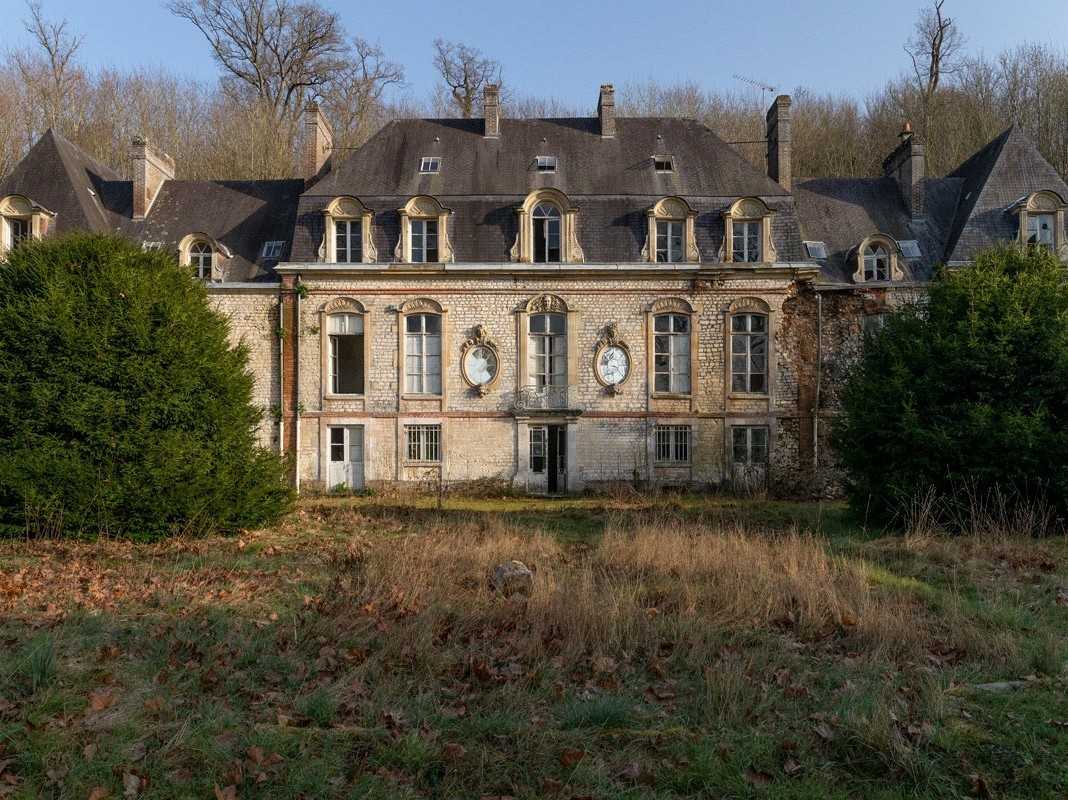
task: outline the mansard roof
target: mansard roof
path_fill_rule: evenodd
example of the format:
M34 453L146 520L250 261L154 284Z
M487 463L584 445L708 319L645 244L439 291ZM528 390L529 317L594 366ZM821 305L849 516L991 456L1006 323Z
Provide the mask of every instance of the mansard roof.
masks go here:
M485 138L482 119L400 119L389 124L307 191L310 195L403 196L524 196L534 189L553 186L576 200L584 196L678 196L692 197L789 196L786 191L705 126L694 120L671 118L617 118L615 137L601 137L597 118L513 119L502 119L500 137ZM538 173L534 161L538 155L555 156L559 162L555 173ZM420 158L434 155L442 160L439 174L419 173ZM675 171L666 174L654 171L653 155L672 155Z
M1068 198L1068 187L1052 165L1048 163L1031 140L1017 125L1013 125L957 168L951 175L963 181L960 207L944 251L947 264L971 261L979 251L998 242L1016 238L1017 220L1006 210L1021 197L1043 189L1056 191L1061 197Z

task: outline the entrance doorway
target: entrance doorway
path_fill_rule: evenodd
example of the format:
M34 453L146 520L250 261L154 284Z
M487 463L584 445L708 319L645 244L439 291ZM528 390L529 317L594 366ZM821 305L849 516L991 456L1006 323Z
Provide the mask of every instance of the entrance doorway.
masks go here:
M529 427L530 435L530 471L532 475L531 488L554 494L567 492L567 425L533 425Z
M329 463L328 488L333 489L343 487L352 490L360 490L364 488L364 426L330 426L329 431Z

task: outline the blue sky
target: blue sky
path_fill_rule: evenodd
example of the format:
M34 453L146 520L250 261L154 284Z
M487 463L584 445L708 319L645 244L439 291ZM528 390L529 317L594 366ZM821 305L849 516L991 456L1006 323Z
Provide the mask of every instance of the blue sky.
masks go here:
M426 99L436 81L430 62L432 42L436 35L473 44L503 63L506 81L522 94L558 97L567 103L593 106L599 83L690 80L718 89L746 89L731 76L744 73L788 92L801 85L820 91L846 92L862 98L908 65L902 49L922 1L826 0L822 2L674 0L671 4L634 0L587 2L580 0L538 0L529 4L503 0L409 0L401 2L323 0L342 15L349 32L379 43L390 58L405 65L411 95ZM191 25L171 16L158 0L42 0L48 17L67 17L73 29L86 35L81 58L92 66L157 65L208 80L218 74L206 43ZM1068 37L1068 2L1064 0L949 0L947 7L967 37L969 51L991 54L1031 40L1065 48ZM25 33L12 22L24 16L23 0L0 0L0 50L26 43Z

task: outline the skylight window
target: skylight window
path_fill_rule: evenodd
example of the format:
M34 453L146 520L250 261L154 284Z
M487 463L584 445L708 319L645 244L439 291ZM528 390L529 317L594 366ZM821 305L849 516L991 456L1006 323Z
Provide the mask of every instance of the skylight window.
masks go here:
M158 241L146 241L142 243L142 250L147 252L161 250L163 246L163 243Z
M898 242L902 254L905 258L912 259L917 259L921 257L921 251L917 240L903 240Z
M557 170L558 161L556 156L544 156L540 155L536 157L535 164L537 172L546 173L555 173Z
M421 174L435 174L440 172L441 159L438 157L422 157L419 170Z
M263 259L280 259L281 257L285 242L283 241L268 241L264 243L262 255Z
M674 160L672 156L668 155L658 155L653 157L654 167L655 171L659 173L669 173L674 172Z
M825 260L827 257L826 244L822 241L804 241L804 245L808 258L816 260Z

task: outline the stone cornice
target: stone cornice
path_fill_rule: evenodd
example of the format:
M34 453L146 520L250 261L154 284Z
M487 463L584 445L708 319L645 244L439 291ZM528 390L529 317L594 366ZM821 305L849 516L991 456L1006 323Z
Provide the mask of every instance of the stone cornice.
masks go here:
M816 263L798 262L778 262L770 265L748 266L736 264L652 264L645 262L599 264L527 264L511 262L496 263L388 264L333 264L318 262L279 264L274 270L281 275L291 274L396 278L401 277L492 277L511 276L527 278L542 277L557 279L618 278L657 280L668 278L702 279L712 282L724 280L767 279L810 280L819 276L819 267Z

